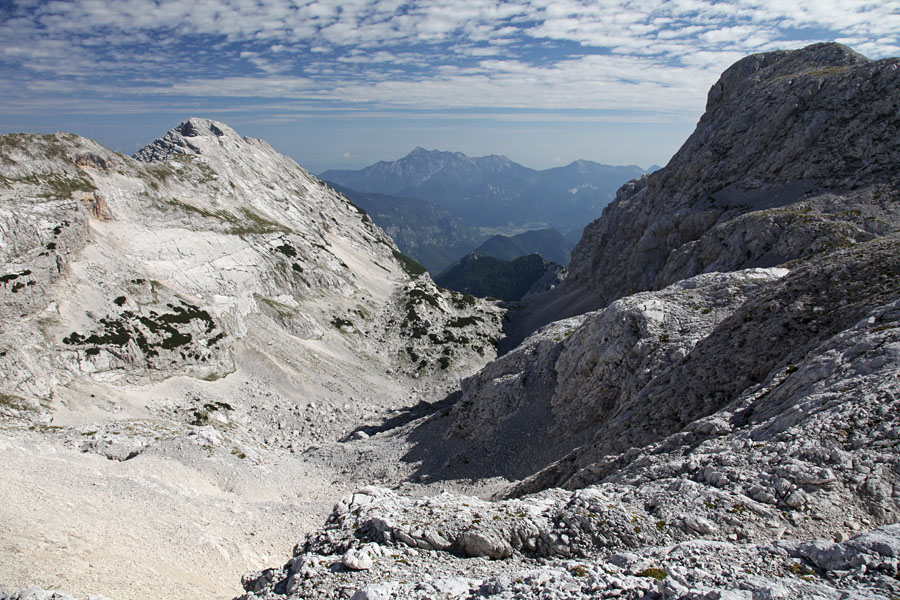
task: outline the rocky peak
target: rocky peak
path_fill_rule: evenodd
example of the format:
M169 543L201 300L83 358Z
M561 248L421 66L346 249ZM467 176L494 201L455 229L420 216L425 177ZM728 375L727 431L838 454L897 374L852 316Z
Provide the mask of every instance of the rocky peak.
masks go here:
M765 80L770 80L804 74L817 69L831 70L871 62L866 57L841 44L835 43L820 43L811 45L796 51L777 51L751 55L740 60L723 72L716 84L713 85L708 94L706 111L710 112L729 100L740 97L741 93Z
M386 358L375 370L381 374L410 368L410 378L451 380L456 370L473 371L489 357L500 320L478 317L478 336L488 349L468 347L437 335L430 327L438 317L414 319L413 302L399 291L416 276L415 267L371 220L344 197L262 141L243 137L225 124L192 117L136 153L135 161L72 134L0 136L0 268L0 317L19 320L0 331L0 393L30 399L45 398L75 379L141 382L164 379L176 374L215 378L233 368L233 345L266 344L281 335L294 360L306 339L345 352L352 362L363 347ZM445 291L430 290L419 293L435 303L446 295L451 306L439 314L445 320L470 318L469 310L482 310L484 302L456 300ZM34 322L54 322L53 331L43 331ZM416 362L406 348L415 345ZM384 375L384 386L395 385Z
M894 163L888 156L897 151L896 137L890 134L897 129L897 107L890 90L896 90L898 58L873 62L840 44L818 44L798 50L750 55L725 71L709 92L707 107L694 132L655 181L674 191L704 202L710 194L719 202L730 200L736 193L789 182L809 182L802 191L828 185L844 186L856 179L871 180L871 175L889 173ZM752 206L761 201L753 197Z
M900 82L900 58L872 61L839 44L817 44L800 50L773 52L749 56L728 69L710 91L708 107L693 133L665 168L623 186L600 218L589 225L573 253L567 282L542 302L554 309L524 329L531 330L548 320L604 306L622 295L661 287L702 272L776 266L823 251L864 241L897 229L900 224L892 199L899 196L895 167L900 159L900 112L896 98Z
M157 162L165 160L173 154L193 154L200 155L204 154L204 147L211 142L219 144L223 143L226 139L233 142L244 139L231 128L223 123L207 119L192 117L167 132L165 136L152 142L135 153L132 157L143 162Z
M194 118L190 118L174 129L186 137L194 137L211 134L220 137L226 134L225 129L230 134L236 135L236 133L224 124L206 119Z

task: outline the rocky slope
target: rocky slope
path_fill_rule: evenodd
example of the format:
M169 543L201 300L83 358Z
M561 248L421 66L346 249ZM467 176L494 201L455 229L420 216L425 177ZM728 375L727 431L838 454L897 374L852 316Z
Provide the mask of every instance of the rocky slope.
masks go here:
M891 598L900 596L900 421L897 404L900 351L900 250L897 160L900 119L896 104L900 58L874 62L834 43L753 56L729 68L710 92L708 109L695 132L665 169L623 187L601 219L590 226L572 257L573 280L534 300L517 329L524 342L465 382L445 410L390 436L414 443L404 458L437 491L469 478L500 476L511 482L492 501L448 493L418 499L375 487L362 488L336 505L325 525L300 538L287 564L245 576L243 598L615 598ZM559 314L577 315L536 328Z
M427 268L431 274L439 273L453 262L473 249L483 240L482 236L466 226L445 209L431 202L414 198L360 192L335 184L334 187L370 216L374 222L388 234L403 253L413 258Z
M59 386L76 379L109 382L141 382L185 374L213 379L236 370L235 353L243 344L277 345L268 352L294 362L300 347L315 355L317 345L350 348L349 356L367 354L385 369L407 369L405 342L444 332L443 321L486 311L496 320L496 314L470 300L438 292L426 277L414 282L394 244L348 201L260 141L241 138L223 124L193 118L136 154L143 163L117 155L90 141L71 136L4 136L3 276L0 305L7 326L3 329L2 388L5 395L47 400ZM453 366L474 368L472 348L451 347L449 354L460 356ZM344 385L335 371L335 385Z
M549 321L602 307L620 296L664 286L699 273L781 265L789 261L868 240L899 228L894 207L898 196L896 169L900 123L896 99L899 59L872 61L839 44L817 44L796 52L781 51L749 56L727 69L709 92L706 111L694 132L665 168L622 186L602 217L589 225L573 252L567 283L548 297L534 303L517 328L518 339Z
M643 293L621 299L605 309L555 322L526 339L523 343L464 382L459 399L445 418L434 419L413 437L421 441L408 458L421 461L420 471L432 477L502 476L513 480L527 477L589 441L598 430L622 406L638 396L645 386L668 369L679 368L698 342L710 334L718 324L740 307L751 295L785 274L785 269L758 269L733 273L700 275L660 291ZM509 445L509 439L523 440L523 444ZM479 461L478 456L492 456L491 461Z
M408 272L415 266L371 220L348 200L261 141L241 137L224 124L192 118L129 158L73 134L1 136L0 150L0 448L5 464L21 465L2 475L0 580L18 586L57 581L71 591L84 590L116 597L228 596L239 574L270 553L277 534L264 542L251 539L277 513L299 522L318 512L335 478L310 449L320 445L327 461L342 456L339 442L365 421L378 422L404 407L444 395L493 356L503 311L469 296L438 290L427 276ZM94 544L91 514L108 514L110 521L146 540L140 553L126 536ZM88 586L89 563L108 571L101 587ZM197 534L178 521L180 513L208 526ZM145 571L166 572L171 577L151 585ZM299 491L286 492L298 478L306 482ZM260 475L279 464L278 476ZM153 519L136 519L135 507ZM188 543L198 535L211 544Z
M776 269L699 276L661 291L626 298L595 315L561 322L529 338L518 357L509 354L465 385L461 401L417 430L422 448L405 458L422 464L419 475L465 477L505 472L514 477L544 458L542 445L571 435L565 424L584 422L593 439L513 489L514 498L493 502L446 494L418 500L367 487L337 505L325 526L299 543L286 566L245 577L246 598L307 597L414 598L443 593L449 597L570 598L615 597L650 598L765 597L884 598L898 594L900 547L900 420L897 409L900 336L899 238L893 236L816 259L788 274ZM475 439L444 464L428 464L443 419L448 436ZM747 296L733 308L729 284ZM593 364L588 377L576 373L586 364ZM494 436L494 445L482 443L481 436ZM492 465L478 462L489 451Z

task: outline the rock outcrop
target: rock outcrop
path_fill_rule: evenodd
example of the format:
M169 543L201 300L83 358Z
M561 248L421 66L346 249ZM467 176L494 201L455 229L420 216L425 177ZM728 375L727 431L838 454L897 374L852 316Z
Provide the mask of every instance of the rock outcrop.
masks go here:
M536 332L511 352L487 365L480 373L464 381L460 396L446 417L434 419L412 438L421 441L407 458L422 461L419 471L432 477L503 476L513 480L527 477L589 441L598 431L603 431L623 407L637 400L645 387L671 369L679 369L697 344L745 302L748 297L788 272L776 268L701 275L673 285L659 292L646 292L618 300L603 310L556 322ZM492 456L491 461L479 461L478 456ZM519 444L509 444L510 439L520 440Z
M666 168L624 186L600 219L589 226L573 255L569 277L555 289L532 299L514 320L512 331L525 341L466 381L448 409L409 429L408 438L416 444L404 459L417 466L420 482L502 476L514 482L492 501L450 494L415 499L377 488L363 488L337 505L325 525L302 540L285 566L247 575L244 598L474 598L881 598L897 596L900 576L900 383L900 190L898 181L900 58L873 62L838 44L818 44L802 50L749 56L728 69L710 92L706 115ZM348 551L365 551L373 562L365 572L331 568Z
M477 301L439 292L424 276L416 299L409 300L407 262L388 238L348 201L263 142L240 137L225 124L192 118L135 154L140 163L70 134L47 136L9 135L1 139L3 200L0 212L2 275L0 283L0 313L5 324L0 339L0 391L9 396L35 400L48 399L56 388L76 378L137 383L182 374L214 378L235 370L235 342L263 342L274 328L288 346L315 340L384 356L378 368L431 374L449 381L451 372L477 369L491 353L498 334L500 312ZM424 299L438 307L445 320L463 319L454 331L468 342L460 345L446 338L443 321L419 319L411 303ZM415 362L406 348L429 335L441 336L440 343L415 344Z
M594 440L550 469L519 489L523 490L560 485L578 487L613 473L621 465L620 456L631 448L640 448L667 435L682 431L689 422L718 414L727 432L735 425L749 426L763 415L772 418L807 405L806 411L824 412L820 387L834 385L847 390L835 398L842 418L819 431L840 437L837 424L851 415L885 411L892 400L896 367L891 330L896 326L894 305L900 298L900 262L897 258L900 236L891 236L813 259L793 270L790 274L755 294L693 347L679 362L649 381L640 391L616 408L615 415L595 429ZM885 367L875 372L864 366L870 351L881 357L870 360ZM861 439L878 439L875 431L860 431ZM788 423L814 417L802 412ZM827 453L828 440L821 440L821 452ZM567 475L561 474L578 463L582 464ZM864 383L859 377L861 371L871 378Z
M513 334L518 340L546 322L600 308L618 297L659 288L699 273L785 265L790 261L865 241L898 229L896 204L900 196L895 165L900 157L900 114L896 98L900 58L871 61L840 44L824 43L793 51L781 51L748 56L726 70L710 90L706 110L695 130L665 168L624 185L600 218L589 225L573 252L566 283L543 298L534 300Z
M449 494L414 500L379 488L365 488L337 504L326 525L299 544L287 566L245 577L245 600L265 598L416 597L439 593L462 598L485 594L511 598L670 597L839 597L852 590L864 599L897 594L900 523L900 383L900 297L897 235L813 259L788 274L776 269L700 276L658 292L625 298L578 324L574 319L559 324L578 326L564 341L554 341L558 328L536 334L521 348L532 374L566 363L573 369L553 387L541 382L526 389L556 392L571 408L566 414L577 430L579 419L593 417L596 427L592 440L513 489L510 498L494 502ZM486 392L475 395L480 407L457 404L446 419L472 434L470 477L496 473L477 463L479 437L497 435L509 422L528 414L519 431L504 430L515 449L499 457L514 465L516 455L541 456L532 444L554 437L552 411L566 406L545 405L538 419L527 404L541 401L517 386L516 375L489 380L491 368L523 368L513 352L489 366L467 385L494 387L499 403L493 407ZM722 301L725 282L742 282L748 298L719 322L684 319L683 326L700 334L700 340L678 332L660 342L661 316L679 316L672 298L685 293ZM632 390L617 385L628 366L605 358L616 354L616 338L592 347L598 331L613 332L607 322L619 322L621 342L637 373ZM567 352L599 365L589 373L606 374L620 404L591 403L606 391L564 358ZM327 568L350 551L365 551L374 562L365 574ZM582 380L589 393L568 398L569 382ZM702 316L712 315L714 303L695 305ZM539 429L537 436L515 435L530 425ZM503 386L516 387L524 399L519 403Z

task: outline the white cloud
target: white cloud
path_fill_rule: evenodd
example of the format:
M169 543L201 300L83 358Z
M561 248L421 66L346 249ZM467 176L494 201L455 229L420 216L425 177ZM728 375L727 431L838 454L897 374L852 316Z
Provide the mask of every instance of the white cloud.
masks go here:
M127 106L139 94L173 102L180 98L238 99L306 99L340 108L365 103L383 107L429 110L492 107L565 111L574 108L601 110L617 108L695 115L704 103L706 91L724 68L745 54L833 37L874 58L900 53L900 2L896 0L791 0L730 0L621 0L613 3L590 0L420 0L407 3L400 0L159 0L60 0L44 3L19 3L0 28L0 78L6 85L0 108L52 99L45 96L71 94L73 99L93 93Z

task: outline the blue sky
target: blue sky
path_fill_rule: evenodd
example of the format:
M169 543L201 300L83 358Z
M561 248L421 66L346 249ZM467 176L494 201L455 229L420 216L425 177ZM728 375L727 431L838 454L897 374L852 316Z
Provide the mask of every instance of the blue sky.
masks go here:
M706 93L723 69L745 54L839 40L872 59L900 55L900 0L626 0L533 0L510 2L491 0L445 0L405 2L397 0L57 0L0 2L0 131L74 131L129 154L191 115L223 120L243 134L265 139L315 173L328 168L357 168L379 160L400 158L416 146L465 152L470 155L502 154L533 168L547 168L582 158L610 164L663 165L690 133L704 108Z

